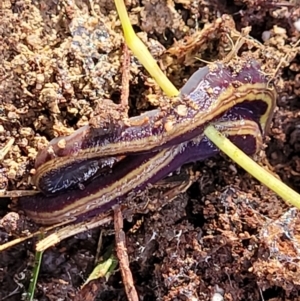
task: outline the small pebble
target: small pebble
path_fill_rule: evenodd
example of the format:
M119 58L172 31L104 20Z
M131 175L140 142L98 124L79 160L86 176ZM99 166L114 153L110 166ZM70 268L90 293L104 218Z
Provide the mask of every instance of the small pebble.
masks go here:
M224 300L223 296L219 293L214 293L214 295L212 297L211 301L223 301Z
M271 36L271 32L269 31L264 31L262 34L262 40L265 42L269 40Z
M294 22L294 26L297 31L300 32L300 19L298 19L298 20Z

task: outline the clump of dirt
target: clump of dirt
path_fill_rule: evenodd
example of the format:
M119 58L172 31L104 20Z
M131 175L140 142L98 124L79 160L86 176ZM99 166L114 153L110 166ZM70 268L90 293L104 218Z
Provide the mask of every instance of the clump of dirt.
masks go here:
M299 237L300 214L296 209L290 208L275 195L222 155L181 169L180 175L192 173L196 179L190 188L171 202L162 205L161 192L165 185L156 187L141 197L141 213L131 216L128 212L126 228L127 246L136 287L141 300L210 300L217 295L225 300L296 300L300 288ZM38 151L53 138L71 133L76 129L88 123L103 99L111 99L115 109L119 103L122 90L123 35L113 1L12 1L6 0L1 3L0 42L0 191L32 189L31 179L35 172L34 161ZM238 52L238 57L254 57L262 64L264 72L273 76L278 93L278 104L266 143L265 153L261 152L260 161L289 185L300 193L300 132L299 128L300 66L299 46L294 46L300 37L300 1L243 0L235 1L189 1L185 0L163 1L132 1L126 3L134 28L173 83L180 88L194 72L208 61L223 60L241 36L247 37L247 41ZM82 284L92 270L97 248L99 230L92 230L65 240L44 253L36 294L37 300L74 300ZM19 300L28 287L34 263L34 239L0 253L0 300ZM157 106L163 93L135 58L131 56L130 73L129 114L135 115ZM14 207L9 198L1 198L0 244L38 228L23 215L7 214ZM126 300L120 275L118 271L107 281L94 282L102 290L97 300ZM113 236L106 234L103 246L109 245L113 240ZM113 226L108 225L103 228L109 233ZM139 200L133 200L128 203L133 206Z

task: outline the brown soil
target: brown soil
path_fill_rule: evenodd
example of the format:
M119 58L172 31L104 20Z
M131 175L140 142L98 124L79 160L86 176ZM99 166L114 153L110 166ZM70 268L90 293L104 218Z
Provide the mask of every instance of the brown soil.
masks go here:
M187 191L163 207L158 206L157 190L147 193L148 208L125 223L128 252L135 284L141 300L269 300L298 300L300 284L300 215L296 209L290 208L275 195L226 158L221 155L212 159L182 168L180 176L192 171L198 178ZM54 137L67 134L88 122L101 99L111 99L118 105L121 93L123 37L113 1L16 1L3 0L0 5L1 58L0 71L0 150L8 146L8 151L0 161L0 190L32 189L31 178L34 173L34 160L38 150ZM266 144L258 159L286 183L300 193L300 73L300 55L290 46L299 39L300 15L299 1L243 0L229 1L156 0L128 1L127 5L132 24L174 84L180 88L193 72L205 63L200 60L213 61L224 58L232 46L228 33L234 43L244 27L251 26L250 36L262 43L240 50L239 55L251 54L263 64L266 73L274 74L276 66L281 62L275 82L279 94L278 105ZM74 300L92 300L79 294L81 286L93 268L99 232L105 229L104 247L113 243L112 224L65 240L45 252L37 285L36 298L40 300ZM20 300L28 287L34 263L34 239L0 253L0 300ZM161 91L133 56L130 71L130 116L155 107ZM1 244L37 228L23 215L5 215L14 208L9 199L2 198L0 205L2 219L0 225L0 240ZM107 280L103 279L92 283L99 291L97 300L127 300L119 271Z

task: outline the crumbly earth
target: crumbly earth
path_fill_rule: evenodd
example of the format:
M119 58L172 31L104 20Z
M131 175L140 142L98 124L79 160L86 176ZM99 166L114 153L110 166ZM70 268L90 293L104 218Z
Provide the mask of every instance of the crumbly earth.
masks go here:
M300 215L297 210L288 206L224 156L217 157L182 168L181 174L193 173L196 179L188 190L163 206L160 201L159 185L146 194L148 209L127 219L125 227L130 265L140 300L229 300L298 300L300 285ZM31 179L34 173L34 160L39 149L54 137L68 134L89 122L97 105L104 99L110 99L118 105L121 93L123 36L113 1L102 0L54 1L5 0L0 3L0 58L0 191L32 189ZM242 32L248 32L251 37L239 52L239 56L252 56L263 64L264 71L274 77L279 96L278 103L264 151L256 157L258 161L300 193L300 49L291 47L300 39L300 1L242 0L231 1L177 0L128 0L126 4L135 29L174 84L180 88L194 71L208 61L224 59ZM103 249L113 243L112 224L66 239L44 253L35 296L37 300L127 300L118 269L108 280L100 279L80 292L81 286L93 268L100 230L104 235ZM34 264L34 247L36 240L30 240L0 253L0 300L20 300L28 287ZM129 114L134 115L157 106L162 92L135 58L131 57L130 77ZM4 243L37 228L23 215L8 212L19 210L8 198L0 198L0 243ZM111 113L101 110L103 116Z

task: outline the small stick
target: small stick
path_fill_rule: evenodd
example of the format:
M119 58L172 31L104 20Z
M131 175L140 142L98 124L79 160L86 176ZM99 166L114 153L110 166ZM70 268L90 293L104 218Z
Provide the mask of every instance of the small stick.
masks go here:
M0 245L0 252L4 251L4 250L9 248L15 245L23 242L39 235L44 234L56 228L64 225L71 222L73 220L69 221L71 220L56 224L47 228L42 229L36 232L30 234L24 237L17 238L4 244Z
M39 193L39 191L33 190L11 190L13 191L0 190L0 198L15 198L23 196L29 196L34 195L38 193Z
M129 86L130 66L130 55L129 50L125 42L123 48L123 53L122 72L122 85L121 90L121 105L128 110L129 106L128 104L129 92Z
M129 260L126 245L125 238L125 234L123 230L123 218L120 206L113 206L114 214L114 224L115 230L116 248L117 256L119 260L120 268L125 289L127 297L129 301L139 301L138 295L133 282L132 274L129 267Z
M36 248L37 251L43 251L52 246L67 238L86 231L89 230L93 229L101 225L103 225L113 220L111 216L104 216L106 217L101 216L97 216L91 220L87 222L82 222L78 224L72 225L70 225L58 230L57 232L50 235L44 239L37 243Z

